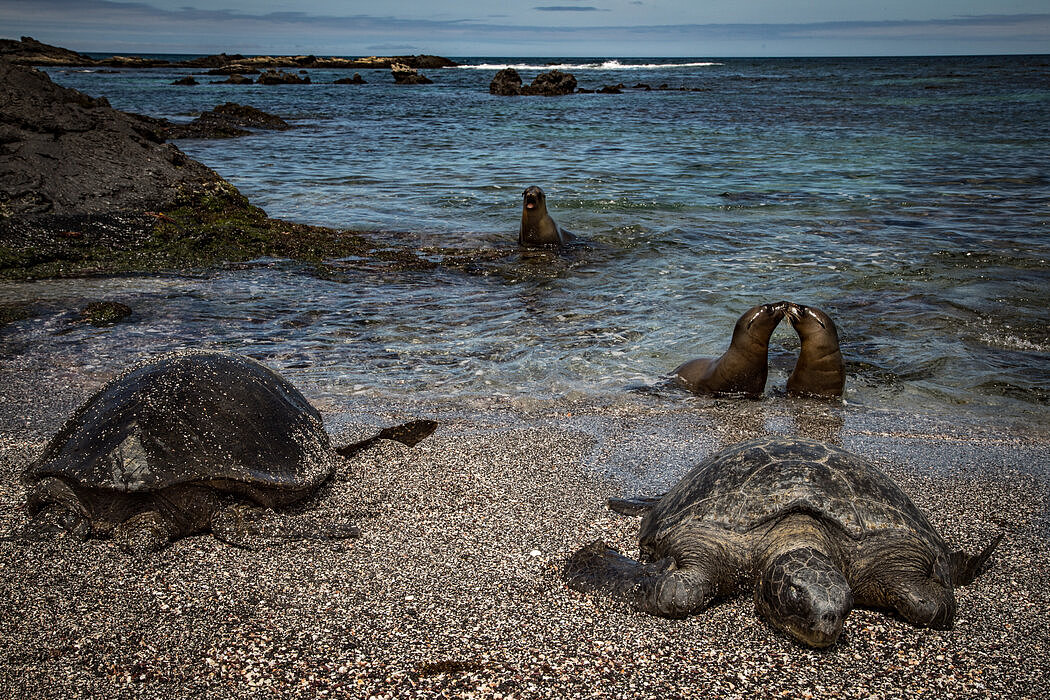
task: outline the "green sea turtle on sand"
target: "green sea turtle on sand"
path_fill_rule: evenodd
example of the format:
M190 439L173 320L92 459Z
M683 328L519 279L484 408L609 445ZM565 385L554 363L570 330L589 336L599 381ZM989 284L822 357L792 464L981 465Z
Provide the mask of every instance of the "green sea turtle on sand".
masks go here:
M638 536L644 564L622 555L598 540L571 556L563 572L570 587L583 592L600 591L622 599L644 612L677 619L703 610L716 598L753 586L757 611L772 625L812 648L834 644L853 605L894 610L912 625L950 628L956 610L954 587L971 583L1001 539L1001 534L976 557L951 549L902 490L872 463L832 445L808 440L769 437L735 445L707 457L661 498L609 499L610 508L625 513L645 513Z
M106 385L74 413L46 447L41 457L26 469L28 524L23 532L29 538L71 535L82 539L91 536L114 537L123 550L138 554L159 550L175 538L208 530L224 542L255 549L273 539L341 539L358 534L348 519L305 524L269 512L308 497L332 476L339 462L383 437L413 445L436 429L434 421L417 421L385 430L368 440L334 450L317 411L292 384L256 361L235 354L199 351L169 355L137 366Z

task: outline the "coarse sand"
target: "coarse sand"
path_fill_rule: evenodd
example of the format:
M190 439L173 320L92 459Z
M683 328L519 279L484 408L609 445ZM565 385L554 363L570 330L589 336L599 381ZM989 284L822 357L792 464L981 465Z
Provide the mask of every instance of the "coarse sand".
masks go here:
M803 409L782 395L755 402L673 400L626 392L607 401L471 397L444 400L325 396L317 387L300 386L321 411L335 443L360 440L378 427L420 416L438 419L438 431L413 449L385 440L356 457L293 515L323 519L326 513L349 512L360 521L360 540L285 542L258 552L236 549L205 534L183 538L159 553L134 559L106 540L30 542L9 537L0 543L0 698L504 697L710 698L803 697L1044 697L1050 672L1050 549L1047 545L1048 433L1045 429L989 430L846 407ZM661 492L704 456L724 445L762 432L826 437L879 463L909 494L951 544L975 552L1000 531L1006 534L989 568L973 585L957 590L958 612L953 630L917 629L884 612L854 609L838 644L824 652L803 648L759 619L748 591L685 620L668 620L641 614L611 600L570 591L561 580L560 569L571 552L599 537L636 556L638 520L608 511L606 497ZM23 471L71 411L112 374L46 371L0 363L0 536L25 524Z

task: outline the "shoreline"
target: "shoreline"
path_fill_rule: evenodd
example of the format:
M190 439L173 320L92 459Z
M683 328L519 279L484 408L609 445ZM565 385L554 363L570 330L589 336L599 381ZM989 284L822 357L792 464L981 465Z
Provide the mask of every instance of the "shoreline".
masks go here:
M598 537L635 555L638 520L607 511L604 499L635 488L663 488L685 464L756 428L744 422L734 427L710 410L685 411L636 397L587 407L580 402L331 397L301 387L322 413L334 442L350 442L382 425L414 417L437 418L439 431L413 449L386 440L359 456L299 512L314 519L336 511L354 514L363 537L343 542L292 542L258 552L237 550L207 535L184 538L155 555L134 560L109 541L26 543L0 542L4 578L0 686L11 697L168 697L178 695L253 697L262 688L283 698L304 692L396 697L430 697L443 692L481 697L665 697L693 693L730 697L798 696L807 691L819 697L900 697L930 690L940 697L985 696L1037 697L1050 667L1050 593L1041 580L1050 562L1046 538L1049 471L1047 436L967 435L961 428L921 432L903 416L897 426L848 421L837 432L843 447L874 459L904 488L952 545L974 551L1002 529L1007 532L990 568L971 586L956 590L960 608L953 631L916 629L882 612L857 609L851 615L840 643L825 652L801 648L756 617L749 593L737 594L686 620L661 620L564 587L559 568L573 551ZM17 376L7 363L0 365L4 391L1 493L5 534L24 516L17 509L25 493L16 473L37 455L69 410L93 392L102 379L72 370L73 379L34 404L27 397L44 394L41 376Z

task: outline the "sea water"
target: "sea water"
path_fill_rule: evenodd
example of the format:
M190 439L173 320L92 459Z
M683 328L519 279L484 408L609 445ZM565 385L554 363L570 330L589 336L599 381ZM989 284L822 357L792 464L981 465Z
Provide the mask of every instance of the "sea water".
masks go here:
M408 272L342 261L318 270L279 260L191 273L0 284L1 298L49 303L52 314L11 324L0 331L2 354L113 372L131 357L185 347L223 348L257 356L295 381L335 395L608 399L649 386L685 359L723 353L737 317L754 304L785 299L822 308L836 321L847 366L847 402L855 406L965 417L971 425L1006 417L1045 427L1050 381L1050 56L762 59L460 58L458 68L423 70L433 85L397 86L387 70L362 70L366 85L332 85L345 71L309 70L311 85L239 86L210 83L224 78L197 75L198 87L171 85L186 69L48 69L54 81L109 100L115 108L183 121L224 101L248 104L285 118L295 129L221 140L180 140L179 148L214 169L275 218L369 231L373 239L435 255L487 251L492 264ZM522 189L540 185L553 218L583 242L568 252L522 254L515 248ZM572 73L587 90L623 83L623 94L577 94L555 98L490 96L487 86L497 71L510 65L527 81L552 68ZM79 304L102 298L123 301L136 309L131 322L104 329L70 323ZM786 321L772 337L769 395L782 392L799 344Z

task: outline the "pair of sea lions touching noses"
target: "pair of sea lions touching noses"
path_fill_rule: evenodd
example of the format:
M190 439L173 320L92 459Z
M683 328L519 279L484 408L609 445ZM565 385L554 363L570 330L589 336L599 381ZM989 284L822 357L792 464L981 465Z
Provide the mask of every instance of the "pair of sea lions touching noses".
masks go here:
M737 394L756 399L764 390L768 369L768 345L772 332L786 315L802 341L800 353L794 369L787 382L787 391L790 395L834 398L842 396L845 382L844 362L840 351L836 327L830 317L821 310L782 300L778 303L757 305L743 314L735 325L729 349L719 358L698 358L682 364L674 370L674 382L698 394Z
M790 395L836 398L843 395L845 376L844 365L838 342L837 330L829 315L818 309L784 301L754 306L739 318L734 330L730 347L720 358L699 358L686 362L674 370L674 382L698 394L737 394L756 399L764 390L768 369L768 345L772 332L786 314L801 340L800 356L787 383L787 390ZM539 247L560 246L570 241L574 236L557 225L547 211L545 195L540 187L530 186L524 190L522 214L518 242L522 247Z

